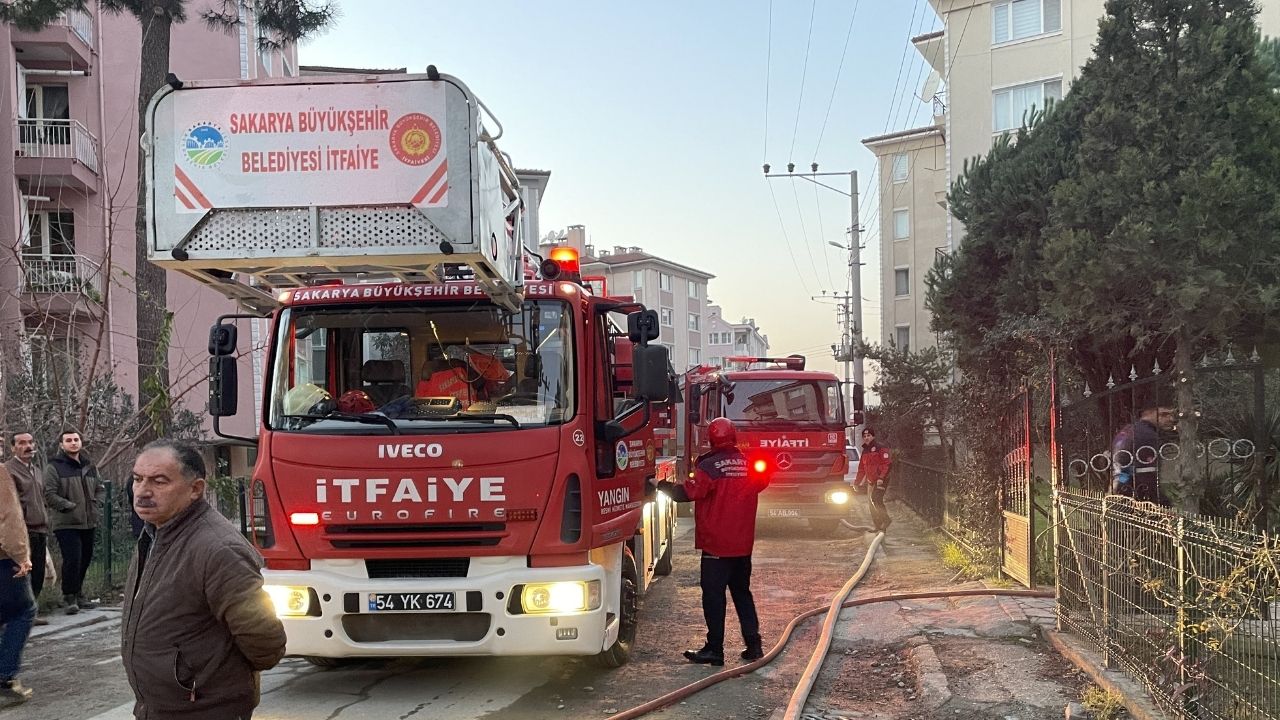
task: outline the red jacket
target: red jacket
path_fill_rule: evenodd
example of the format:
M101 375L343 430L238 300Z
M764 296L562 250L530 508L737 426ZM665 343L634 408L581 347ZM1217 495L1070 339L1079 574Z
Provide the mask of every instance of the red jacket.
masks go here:
M693 476L683 484L684 494L695 503L695 546L708 554L719 557L742 557L751 555L753 548L758 495L767 485L766 478L750 476L746 457L739 449L733 447L713 450L696 459Z
M891 461L890 449L874 442L869 445L863 445L859 462L859 466L854 485L870 484L878 488L884 488L888 486Z

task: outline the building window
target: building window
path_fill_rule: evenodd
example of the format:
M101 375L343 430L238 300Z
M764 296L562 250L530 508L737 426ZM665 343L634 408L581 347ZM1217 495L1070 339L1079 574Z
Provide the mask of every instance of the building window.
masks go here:
M992 4L992 18L993 22L992 37L993 44L999 44L1061 30L1061 0L1006 0Z
M698 366L701 362L701 358L700 349L696 348L690 348L690 366Z
M910 217L909 210L902 209L893 211L893 234L894 240L902 240L910 237Z
M898 350L905 352L910 352L910 325L900 325L895 327L895 345Z
M713 367L724 367L724 358L719 356L711 356L709 360L708 364Z
M673 326L673 311L669 308L661 308L660 313L660 317L661 325L669 327Z
M22 251L25 257L46 259L71 256L75 254L74 214L69 211L32 212L29 219L30 223Z
M700 316L694 313L688 313L688 329L694 331L700 331Z
M906 153L898 153L892 156L892 182L899 183L907 181L909 173L908 157Z
M272 52L267 43L266 32L260 21L255 19L255 42L257 46L259 54L259 58L263 72L266 77L272 77L272 69L271 60Z
M645 271L641 270L635 270L634 273L634 280L633 284L636 289L644 289L644 277Z
M1062 96L1062 83L1061 78L1001 89L993 92L993 128L995 132L1009 131L1021 127L1030 116L1033 110L1043 110L1050 101L1060 100Z
M660 273L660 290L667 292L671 292L672 288L672 275L665 273Z
M894 270L895 290L895 297L910 296L910 273L909 268L897 268Z
M687 282L688 288L688 297L691 299L698 299L700 295L699 291L699 287L697 283L692 281Z

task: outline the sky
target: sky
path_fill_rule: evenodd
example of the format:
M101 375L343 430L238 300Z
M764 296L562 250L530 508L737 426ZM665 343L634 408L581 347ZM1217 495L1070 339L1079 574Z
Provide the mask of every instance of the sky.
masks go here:
M336 0L340 15L328 32L299 46L301 64L424 70L429 64L464 81L502 123L504 133L498 143L518 167L551 171L549 186L539 211L542 233L580 223L596 247L640 246L647 252L712 273L707 296L722 307L727 320L752 317L769 337L772 354L805 353L812 367L836 369L829 347L840 339L834 303L820 297L848 290L848 253L827 243L847 243L851 204L846 196L799 179L765 179L761 164L768 161L776 174L792 161L802 170L817 161L821 172L859 173L864 335L879 341L879 217L873 156L861 139L928 123L932 106L917 99L929 72L908 38L942 27L925 0L647 0L643 3L566 0ZM831 177L830 184L847 191L848 178Z

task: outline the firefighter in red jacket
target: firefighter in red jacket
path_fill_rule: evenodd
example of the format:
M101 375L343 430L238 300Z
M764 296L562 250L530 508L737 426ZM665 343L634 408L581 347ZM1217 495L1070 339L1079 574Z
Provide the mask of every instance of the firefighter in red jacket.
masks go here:
M695 546L703 551L701 562L702 607L707 628L706 643L701 649L684 651L685 658L694 663L722 666L724 662L724 634L726 614L726 587L732 596L746 648L739 656L746 660L759 659L763 654L758 618L750 588L751 564L757 508L757 497L767 484L767 479L749 472L748 461L736 444L736 432L728 419L718 418L709 423L708 432L712 449L697 459L691 477L679 485L664 480L657 486L678 502L695 501Z
M891 464L890 449L876 442L874 428L868 427L861 432L863 442L858 471L854 483L855 487L868 486L870 511L876 532L886 532L891 522L884 500L889 483L889 475Z

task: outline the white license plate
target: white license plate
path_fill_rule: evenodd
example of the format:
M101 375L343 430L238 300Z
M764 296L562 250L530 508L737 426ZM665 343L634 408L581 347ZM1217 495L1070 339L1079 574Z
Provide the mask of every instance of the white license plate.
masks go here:
M398 612L451 611L455 609L455 592L427 592L423 593L367 593L367 607L369 612L385 612L389 611Z
M768 514L769 517L787 517L798 518L800 515L798 509L769 509Z

